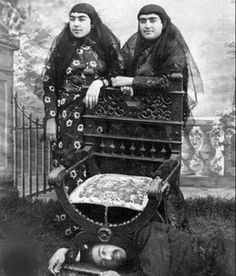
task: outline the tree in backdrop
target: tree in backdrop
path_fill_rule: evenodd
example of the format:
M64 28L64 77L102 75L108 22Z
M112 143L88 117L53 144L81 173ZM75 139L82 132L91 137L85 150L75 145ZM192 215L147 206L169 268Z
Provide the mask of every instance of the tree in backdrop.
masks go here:
M18 101L21 106L24 105L27 113L31 113L34 118L38 117L42 118L44 114L43 110L42 95L42 89L36 89L36 80L40 80L44 64L44 60L48 51L48 42L49 34L48 30L42 28L38 21L35 21L31 16L31 2L25 0L21 1L15 0L0 0L0 13L2 22L9 30L9 34L10 38L15 38L20 40L20 49L14 53L14 93L17 93L18 97ZM37 94L34 93L36 90Z

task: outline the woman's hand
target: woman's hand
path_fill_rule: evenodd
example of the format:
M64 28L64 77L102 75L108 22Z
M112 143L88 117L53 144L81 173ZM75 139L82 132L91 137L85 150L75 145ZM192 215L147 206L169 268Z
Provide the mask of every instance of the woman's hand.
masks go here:
M132 86L133 80L133 78L132 77L118 76L114 78L111 78L113 88L114 87L119 87L128 86Z
M100 91L103 86L103 82L100 80L96 80L92 82L92 83L89 87L87 91L86 95L84 99L85 106L91 108L95 107L98 101Z
M134 93L132 86L123 86L120 88L123 94L131 97L135 94Z
M68 250L67 248L59 248L50 259L49 262L48 269L51 273L55 275L55 274L59 273L61 269L63 264L65 261L65 257Z
M50 140L51 141L56 141L57 139L57 129L56 122L55 118L51 118L46 121L46 138Z
M116 272L116 271L108 270L110 271L106 271L99 274L101 276L119 276L121 275Z
M66 173L66 169L63 165L59 165L61 166L55 168L49 173L48 178L48 184L53 186L56 185L56 181L57 182L63 179L63 178Z

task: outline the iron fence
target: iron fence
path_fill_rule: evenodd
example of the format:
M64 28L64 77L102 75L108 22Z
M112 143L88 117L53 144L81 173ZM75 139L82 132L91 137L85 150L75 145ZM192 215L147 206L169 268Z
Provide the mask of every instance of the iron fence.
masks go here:
M207 180L219 177L235 178L235 150L234 146L235 132L235 120L223 124L215 123L219 118L209 118L203 119L197 118L188 135L183 139L182 154L182 164L181 173L182 177L188 176L193 176L195 182L198 177L202 178L204 176ZM50 143L43 138L44 128L44 124L42 120L32 118L32 114L26 114L24 106L20 106L17 101L17 93L14 97L14 183L19 192L20 196L24 197L29 196L31 197L46 193L52 189L48 185L48 174L52 167L51 156Z
M14 184L18 191L21 197L31 196L29 197L37 196L50 190L47 184L48 182L48 174L51 168L51 158L50 143L44 139L44 126L43 121L37 118L34 120L31 113L27 114L25 111L25 107L18 104L17 97L17 93L14 97L14 167Z

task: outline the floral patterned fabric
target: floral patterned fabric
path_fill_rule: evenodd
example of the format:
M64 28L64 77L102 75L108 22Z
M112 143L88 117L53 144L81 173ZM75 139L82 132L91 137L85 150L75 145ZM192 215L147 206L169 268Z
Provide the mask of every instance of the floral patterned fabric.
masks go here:
M111 207L122 207L132 209L138 211L142 211L145 207L148 201L147 192L148 186L152 179L153 178L138 176L134 176L118 174L99 174L89 178L72 192L69 197L70 202L74 204L79 203L88 203L101 205Z
M56 64L52 63L48 64L44 79L44 88L45 92L44 97L46 119L55 118L57 125L57 142L53 142L52 146L54 167L61 164L67 167L66 159L73 153L81 151L83 149L84 141L83 137L84 125L82 118L85 107L83 101L85 93L82 89L84 85L90 85L92 81L99 78L106 69L105 62L99 58L98 54L93 49L93 41L89 40L85 40L84 44L77 48L74 55L71 63L66 70L65 75L64 83L61 88L57 91L55 69ZM71 188L71 190L83 182L86 177L86 171L85 167L81 167L72 171L66 182Z

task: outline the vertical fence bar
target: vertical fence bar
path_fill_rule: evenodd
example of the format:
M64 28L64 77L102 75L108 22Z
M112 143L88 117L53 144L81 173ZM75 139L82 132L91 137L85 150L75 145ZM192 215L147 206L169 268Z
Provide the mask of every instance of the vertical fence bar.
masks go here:
M47 144L48 146L48 173L46 174L50 174L49 173L52 169L52 153L51 155L52 152L51 147L51 143L49 140ZM53 188L54 187L50 186L50 191L53 189Z
M36 180L36 194L38 197L39 191L39 121L37 117L36 122L36 143L35 145L36 149L35 164Z
M32 114L30 113L29 117L29 121L28 138L28 163L29 165L28 164L29 174L29 194L31 197L32 193Z
M47 151L46 146L46 141L43 137L42 142L42 165L43 187L43 192L45 195L46 191L47 173L47 158L46 149Z
M21 166L22 171L21 169L22 177L22 196L25 197L25 179L24 175L25 171L25 157L24 159L25 155L25 109L23 105L22 110L22 117L21 115L22 119L22 147L21 160L22 168Z
M17 162L18 158L17 149L17 141L18 124L17 119L18 121L17 110L17 94L15 94L14 101L14 184L16 188L17 189L18 189L17 174Z

